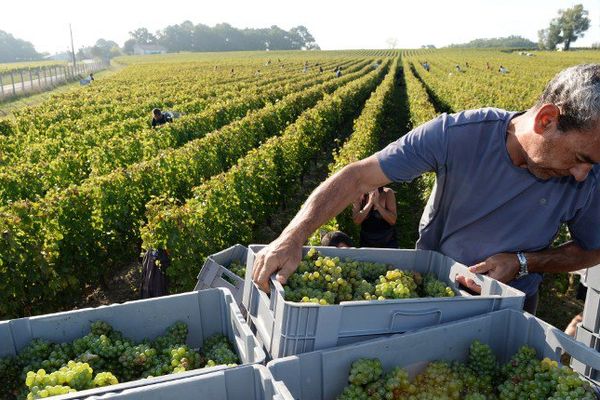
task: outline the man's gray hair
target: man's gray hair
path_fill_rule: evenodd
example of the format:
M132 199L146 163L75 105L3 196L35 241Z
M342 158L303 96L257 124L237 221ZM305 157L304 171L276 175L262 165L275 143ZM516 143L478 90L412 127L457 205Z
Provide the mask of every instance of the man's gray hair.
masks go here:
M600 119L600 64L583 64L570 67L558 73L548 84L537 102L536 108L549 103L560 107L561 113L558 123L558 127L561 131L576 130L584 131L591 130Z

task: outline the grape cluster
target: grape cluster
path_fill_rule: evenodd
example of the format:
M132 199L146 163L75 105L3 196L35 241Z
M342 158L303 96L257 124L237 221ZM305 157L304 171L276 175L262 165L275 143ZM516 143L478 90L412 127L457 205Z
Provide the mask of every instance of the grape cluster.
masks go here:
M365 385L369 383L373 382L377 380L381 377L383 370L381 362L379 359L360 359L353 362L351 366L350 374L348 379L351 384L358 385Z
M471 344L467 363L438 361L432 362L411 382L406 370L396 367L384 375L380 360L374 359L359 359L352 363L348 379L349 384L337 398L339 400L394 400L398 399L421 400L459 399L468 400L576 400L593 400L595 396L588 384L569 368L560 366L556 362L547 358L539 360L534 349L525 346L520 349L504 367L500 367L493 352L489 346L476 341Z
M91 324L90 333L69 343L56 344L37 339L31 341L16 357L0 358L0 399L36 399L138 379L224 364L233 365L239 363L239 359L227 337L220 335L209 337L205 342L202 349L204 354L187 346L188 327L184 322L178 322L170 326L162 336L157 337L154 341L144 340L138 344L126 338L104 321L96 321Z
M524 397L531 399L551 399L555 400L574 399L590 400L595 399L595 395L590 391L588 386L579 378L578 374L567 367L561 366L555 361L545 358L539 361L534 349L524 345L503 369L505 379L498 387L500 400L507 400L520 399Z
M236 275L242 278L245 278L246 269L245 264L241 264L240 260L235 260L231 262L227 268ZM225 280L233 285L236 285L236 283L230 276L223 274L222 276L224 280Z
M234 273L238 276L242 278L245 278L246 271L246 267L245 264L241 264L239 260L234 260L229 266L229 270Z
M239 363L239 359L227 337L223 335L217 334L207 339L204 343L203 351L207 360L207 365L218 365L222 364L227 365L235 365Z
M351 260L341 260L337 257L330 257L322 256L316 249L312 248L300 263L296 273L289 277L287 283L284 287L286 300L298 302L308 302L322 305L337 304L343 301L358 300L377 300L419 297L445 297L454 296L453 290L442 282L436 279L433 274L429 274L423 279L419 273L397 269L390 269L387 265L380 263L363 262Z

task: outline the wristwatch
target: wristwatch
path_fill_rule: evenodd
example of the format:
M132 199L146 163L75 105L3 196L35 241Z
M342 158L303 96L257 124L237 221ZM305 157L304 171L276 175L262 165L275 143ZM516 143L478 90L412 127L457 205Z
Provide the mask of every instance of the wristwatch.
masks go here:
M523 252L517 252L517 257L520 265L518 275L517 273L516 279L519 279L523 277L528 275L528 268L527 259Z

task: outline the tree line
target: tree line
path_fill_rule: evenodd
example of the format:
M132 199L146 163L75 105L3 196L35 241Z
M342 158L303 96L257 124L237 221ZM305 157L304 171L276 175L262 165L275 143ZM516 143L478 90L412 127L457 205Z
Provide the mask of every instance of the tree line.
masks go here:
M130 32L130 39L125 42L123 49L125 53L132 54L135 44L145 45L150 44L156 44L165 47L168 52L193 51L205 52L218 51L271 50L318 50L319 46L306 27L301 25L286 31L274 25L269 28L253 29L255 28L238 29L226 23L217 24L213 28L203 24L194 24L190 21L186 21L180 24L171 25L154 33L149 32L148 29L142 27Z
M33 45L29 42L16 38L11 34L4 31L0 30L0 63L8 62L23 61L37 60L41 58L41 56L35 49Z

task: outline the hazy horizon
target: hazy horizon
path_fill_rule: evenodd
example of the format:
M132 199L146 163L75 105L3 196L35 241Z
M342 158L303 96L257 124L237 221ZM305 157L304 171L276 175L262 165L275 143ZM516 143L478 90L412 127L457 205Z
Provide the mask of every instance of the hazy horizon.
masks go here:
M576 47L587 47L600 40L600 2L591 0L575 1L548 0L524 1L506 0L502 3L479 0L458 0L451 3L440 1L418 2L393 2L378 4L354 1L321 2L313 0L292 3L270 0L250 2L227 0L208 5L194 4L181 0L173 0L167 3L152 0L123 2L108 0L101 5L85 7L85 3L68 0L54 0L50 2L31 0L26 8L13 1L2 5L3 14L11 17L3 20L0 28L18 38L31 42L38 52L58 53L70 49L69 24L72 23L75 49L92 45L100 38L116 41L121 46L129 37L128 32L144 26L151 32L188 20L211 26L221 23L228 23L237 28L265 28L274 25L287 30L299 25L305 25L323 50L386 48L388 38L397 38L397 48L416 48L430 44L440 47L452 44L469 42L474 39L518 35L537 42L537 31L548 26L551 19L557 16L558 9L580 4L589 12L590 28L583 37L572 44Z

